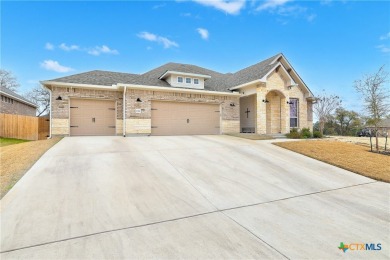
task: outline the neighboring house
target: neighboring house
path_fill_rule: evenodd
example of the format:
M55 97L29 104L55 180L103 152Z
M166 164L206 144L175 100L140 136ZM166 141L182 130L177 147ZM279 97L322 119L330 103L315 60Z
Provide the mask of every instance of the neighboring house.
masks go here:
M36 116L37 105L33 103L25 98L6 88L0 88L1 101L0 112L0 113L9 114L14 114L32 116Z
M312 104L315 99L309 89L282 54L278 54L259 63L234 73L221 73L192 65L173 63L168 63L143 74L133 74L102 71L93 71L41 82L51 93L51 102L52 120L51 131L52 135L113 135L148 134L157 135L214 134L248 132L267 134L288 133L291 128L312 128Z
M371 130L378 129L381 134L390 133L390 119L384 119L380 121L377 125L377 127L373 126L368 126L367 128Z

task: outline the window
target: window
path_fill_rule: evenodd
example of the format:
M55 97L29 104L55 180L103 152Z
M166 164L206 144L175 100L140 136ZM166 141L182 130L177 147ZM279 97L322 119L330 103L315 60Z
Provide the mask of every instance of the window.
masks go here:
M191 78L186 78L186 82L187 84L191 84Z
M11 104L13 104L13 99L11 99Z
M183 83L183 77L177 77L177 82L179 83Z
M2 101L4 101L4 96L1 96Z
M292 99L290 99L290 127L293 128L298 127L299 108L299 100L294 98Z
M194 79L194 84L199 84L199 79Z

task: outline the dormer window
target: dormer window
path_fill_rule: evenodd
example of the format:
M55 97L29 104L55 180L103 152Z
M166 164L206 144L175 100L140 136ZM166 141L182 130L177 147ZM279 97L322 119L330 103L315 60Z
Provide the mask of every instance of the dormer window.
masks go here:
M184 88L200 89L204 89L204 83L206 80L211 78L211 76L209 75L190 73L186 72L174 71L167 71L158 78L161 80L163 80L173 87Z

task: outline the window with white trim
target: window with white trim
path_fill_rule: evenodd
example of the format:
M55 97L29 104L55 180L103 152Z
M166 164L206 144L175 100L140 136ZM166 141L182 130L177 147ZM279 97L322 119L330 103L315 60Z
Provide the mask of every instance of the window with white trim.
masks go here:
M194 84L199 84L199 79L194 78L196 79L194 79Z
M183 83L183 77L177 77L177 82L179 83Z
M186 78L186 82L187 84L191 84L191 80L192 82L191 78Z
M299 116L299 100L295 98L291 98L289 104L290 102L290 127L293 128L297 128L299 124L298 120Z

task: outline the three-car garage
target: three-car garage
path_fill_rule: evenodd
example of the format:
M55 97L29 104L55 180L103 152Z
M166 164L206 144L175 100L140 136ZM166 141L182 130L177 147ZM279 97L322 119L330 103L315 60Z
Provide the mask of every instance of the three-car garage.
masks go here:
M162 101L151 101L151 135L212 135L220 133L220 104L197 103ZM117 112L115 100L78 99L73 97L70 101L70 136L99 135L116 135L116 116Z

